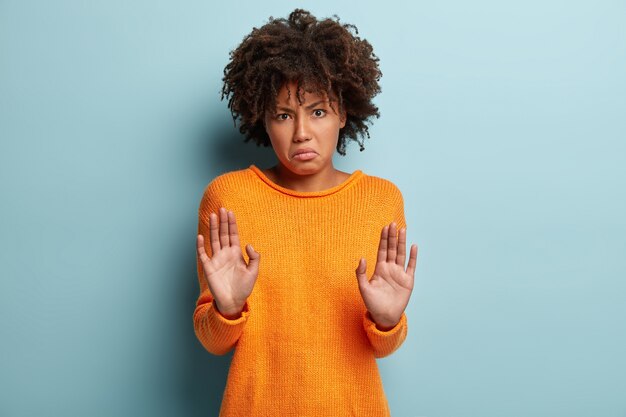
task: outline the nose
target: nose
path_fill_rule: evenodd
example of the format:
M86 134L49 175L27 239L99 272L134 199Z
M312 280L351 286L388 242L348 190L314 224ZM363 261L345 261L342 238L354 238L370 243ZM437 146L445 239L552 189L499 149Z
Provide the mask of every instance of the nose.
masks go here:
M310 126L309 126L307 118L303 116L298 116L295 121L294 126L293 142L299 142L306 141L311 139Z

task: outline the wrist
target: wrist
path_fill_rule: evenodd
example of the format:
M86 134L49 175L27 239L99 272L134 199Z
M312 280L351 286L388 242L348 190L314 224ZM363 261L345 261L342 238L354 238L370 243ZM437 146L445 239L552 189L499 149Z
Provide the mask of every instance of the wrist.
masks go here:
M214 306L218 313L224 317L229 320L234 320L241 317L243 311L245 306L245 302L240 306L229 306L228 308L222 307L218 304L217 300L214 300Z
M397 326L401 319L394 320L393 318L385 318L377 317L373 315L368 311L367 312L368 316L371 321L375 324L377 329L381 331L388 331L392 329Z

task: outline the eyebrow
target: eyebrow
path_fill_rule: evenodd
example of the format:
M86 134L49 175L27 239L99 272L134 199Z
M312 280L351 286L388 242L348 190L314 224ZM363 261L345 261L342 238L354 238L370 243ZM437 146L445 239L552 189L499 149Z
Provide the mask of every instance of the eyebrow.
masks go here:
M316 106L317 106L322 103L325 103L329 100L320 100L304 107L308 110ZM277 107L277 110L280 111L293 111L293 109L289 107L279 106L281 107Z

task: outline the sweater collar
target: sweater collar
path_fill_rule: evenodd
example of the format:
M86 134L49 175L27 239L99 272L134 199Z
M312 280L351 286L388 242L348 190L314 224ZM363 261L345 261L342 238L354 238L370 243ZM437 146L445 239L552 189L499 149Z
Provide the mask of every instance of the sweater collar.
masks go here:
M358 169L351 173L350 176L341 183L333 187L324 190L316 191L298 191L286 188L279 185L270 180L263 172L260 168L253 164L251 164L248 169L268 186L284 194L296 197L320 197L330 195L338 192L348 187L364 175L362 171Z

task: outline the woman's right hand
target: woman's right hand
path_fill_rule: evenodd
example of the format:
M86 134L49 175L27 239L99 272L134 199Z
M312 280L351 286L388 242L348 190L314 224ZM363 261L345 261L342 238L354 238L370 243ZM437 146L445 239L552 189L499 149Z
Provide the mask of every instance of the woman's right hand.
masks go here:
M228 211L223 207L219 208L219 217L214 213L209 213L210 241L213 256L210 258L206 253L204 245L204 235L198 234L197 238L197 251L203 266L204 275L210 291L213 296L219 312L227 318L232 319L239 317L247 299L251 293L259 273L259 264L260 254L254 250L250 244L246 245L246 251L250 260L247 265L241 250L235 216L232 211Z

